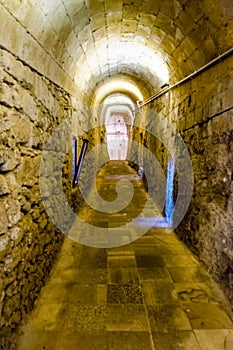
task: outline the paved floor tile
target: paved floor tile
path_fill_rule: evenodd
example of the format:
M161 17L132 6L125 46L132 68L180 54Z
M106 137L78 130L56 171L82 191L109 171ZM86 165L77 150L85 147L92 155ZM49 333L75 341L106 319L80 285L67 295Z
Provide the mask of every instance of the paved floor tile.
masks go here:
M94 248L85 246L66 238L49 280L42 290L35 307L27 323L21 329L21 336L17 350L178 350L233 350L233 324L230 318L229 305L216 283L212 280L199 262L169 228L151 228L145 235L129 244L114 248ZM101 169L97 182L100 193L110 200L116 199L115 185L118 180L126 178L131 179L135 190L134 200L120 213L106 215L91 209L86 205L79 213L80 218L99 227L118 227L118 236L113 238L117 241L120 235L126 240L135 235L136 229L124 229L125 224L140 213L144 205L147 195L136 173L124 162L111 162ZM74 227L73 239L81 235L92 242L93 236L81 225L79 233ZM155 209L154 214L159 215L151 200L149 213ZM98 233L94 240L101 242L104 238ZM146 222L145 217L140 216L141 223Z
M233 324L229 317L225 312L221 310L219 306L213 303L191 303L189 304L184 304L183 308L192 325L193 329L228 329L233 328Z
M77 304L88 305L106 305L107 299L107 287L105 284L101 284L85 285L76 284L71 286L69 293L69 303L77 305Z
M57 350L60 336L61 332L49 331L29 331L23 335L21 339L21 341L17 349L18 350Z
M107 350L107 336L106 332L102 331L96 331L92 332L88 331L80 331L75 330L71 331L67 331L63 332L62 336L55 350L89 350Z
M172 294L174 287L172 283L168 281L168 282L162 280L158 280L158 281L143 285L143 292L145 297L145 301L147 305L168 304L172 303L173 301Z
M70 284L64 284L60 285L55 283L52 283L46 286L47 288L42 291L39 301L36 303L39 305L50 305L48 306L55 304L64 304L69 302L69 298L70 294L71 286Z
M122 285L115 284L111 284L107 286L107 303L110 304L143 304L143 298L141 288L141 286L132 284L120 284Z
M139 276L138 269L136 268L109 268L108 271L108 283L111 284L139 284Z
M105 249L99 249L91 247L83 247L83 249L80 262L80 268L106 268L107 266L107 253Z
M213 330L195 330L195 334L200 344L201 350L232 350L233 346L233 330L221 329L215 329Z
M126 255L122 256L109 256L108 259L108 268L121 267L129 268L132 267L136 267L136 260L134 255Z
M128 304L126 305L108 305L107 326L107 331L133 331L137 332L144 331L149 332L147 316L144 305L133 305Z
M152 333L153 337L154 349L159 350L202 350L195 336L192 331L172 330L165 332L154 332Z
M165 305L149 306L148 307L148 314L150 322L150 324L152 332L160 331L179 330L191 330L192 328L190 324L189 320L182 308L177 305L173 304L163 304Z
M54 269L51 281L52 284L56 284L59 285L77 283L78 279L79 281L78 274L79 276L79 271L78 269L73 267L73 264L72 267L67 269L61 269L63 268L58 269ZM41 295L43 293L42 291Z
M162 257L158 255L136 255L136 262L138 267L163 267L164 265L164 263Z
M152 350L152 345L150 336L149 332L130 332L124 331L120 332L108 332L108 349L115 350L131 350L129 349L136 350Z
M159 280L170 282L171 281L170 278L168 271L163 267L150 267L148 268L138 268L138 272L140 280L142 284L148 284L156 282Z
M94 331L104 331L106 327L106 306L99 305L83 304L70 304L66 316L65 321L63 325L63 329L67 330Z
M43 303L45 304L38 304L34 310L32 316L31 322L27 323L27 325L23 328L27 331L57 331L62 329L65 315L66 315L67 308L67 304L60 304L62 303L57 304L51 303L53 304L49 304Z
M105 284L107 281L107 269L105 268L101 269L101 268L81 268L76 270L78 270L78 273L76 281L77 284L91 285L94 284Z
M196 258L189 254L177 254L171 253L173 254L162 254L162 256L164 263L166 267L184 267L195 266L193 267L199 266L199 264Z
M199 267L185 267L185 269L182 267L168 267L168 270L171 277L174 283L197 282L204 282L206 278L206 275L203 273L201 268Z

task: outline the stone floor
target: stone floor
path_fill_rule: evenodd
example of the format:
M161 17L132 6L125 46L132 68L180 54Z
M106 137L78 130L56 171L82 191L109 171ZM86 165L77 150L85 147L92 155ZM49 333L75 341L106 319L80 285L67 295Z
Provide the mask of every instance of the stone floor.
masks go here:
M213 281L200 263L178 239L175 234L163 228L152 228L145 235L129 244L114 248L95 248L82 245L70 239L66 238L58 260L54 266L50 279L43 289L29 320L21 329L21 335L17 350L149 350L231 350L233 346L233 325L228 304L217 285ZM135 177L133 181L136 193L133 204L127 207L125 215L114 215L107 219L105 215L93 211L86 205L79 216L99 227L121 227L126 222L139 215L145 199L145 192L141 182L125 162L114 162L103 171L108 174L108 183L102 171L99 177L97 186L105 199L112 199L110 184L114 182L112 175L129 173Z

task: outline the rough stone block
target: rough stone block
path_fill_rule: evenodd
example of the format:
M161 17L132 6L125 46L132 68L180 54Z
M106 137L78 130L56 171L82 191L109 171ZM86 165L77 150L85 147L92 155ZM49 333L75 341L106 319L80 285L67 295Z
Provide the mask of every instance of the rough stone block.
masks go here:
M122 25L122 33L132 33L132 34L137 31L138 25L138 21L136 20L124 20L123 18Z
M17 89L11 89L11 87L7 84L3 83L1 87L1 98L3 102L7 105L11 107L15 107L19 109L21 107L18 96L18 92Z
M109 12L112 13L110 12L116 13L114 12L121 11L122 9L122 1L108 0L105 1L106 5L106 7L108 14Z
M39 111L39 110L35 101L32 95L25 90L20 90L19 95L19 99L21 102L21 107L24 111L25 113L32 121L36 121L38 119Z
M7 172L12 170L16 168L20 163L20 158L18 150L13 151L13 150L4 148L1 153L0 156L0 171L3 172Z
M3 307L3 313L6 318L8 318L8 321L11 317L13 308L14 309L19 309L20 305L20 294L17 294L12 297L8 299L7 300Z
M4 195L9 194L10 191L8 187L7 181L5 176L1 175L0 176L0 196Z
M20 211L21 207L19 201L15 199L11 198L7 198L4 202L4 206L6 210L8 218L8 226L11 227L15 224L20 220Z
M27 144L27 142L30 146L31 133L31 130L32 126L30 121L29 118L22 115L16 114L11 114L9 120L11 137L15 138L17 143Z
M9 237L6 235L1 235L0 238L0 261L2 261L9 250L11 246L11 243Z
M35 157L33 158L29 157L25 157L22 161L20 168L17 174L17 180L21 182L23 186L32 186L36 183L38 182L39 169L40 163L40 157Z
M115 30L114 29L113 25L120 25L118 24L122 22L122 13L120 12L115 12L111 14L108 13L106 16L106 20L108 28L107 27L109 35L113 34L113 35L117 33L113 31Z
M106 20L105 16L101 15L97 15L95 14L91 19L91 20L90 24L93 32L95 32L95 31L104 27L105 27ZM83 42L83 40L80 41ZM85 39L84 41L86 41Z

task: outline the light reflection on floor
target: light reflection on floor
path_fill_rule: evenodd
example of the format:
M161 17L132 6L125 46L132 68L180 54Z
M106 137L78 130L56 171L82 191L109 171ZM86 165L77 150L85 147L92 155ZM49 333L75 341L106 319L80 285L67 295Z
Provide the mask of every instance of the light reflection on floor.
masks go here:
M135 221L135 224L136 222L137 226L146 227L163 228L172 228L172 224L168 222L167 218L165 217L138 217Z

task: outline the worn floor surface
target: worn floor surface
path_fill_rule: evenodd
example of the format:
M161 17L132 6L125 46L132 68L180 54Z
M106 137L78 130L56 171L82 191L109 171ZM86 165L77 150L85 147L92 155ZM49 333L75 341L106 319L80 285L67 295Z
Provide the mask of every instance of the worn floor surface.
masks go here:
M53 269L50 279L43 289L29 320L21 329L21 336L17 350L155 350L233 350L233 325L228 305L217 285L213 281L199 262L177 238L175 234L161 228L152 228L145 235L129 244L115 248L94 248L82 245L70 239L66 238L58 260ZM112 187L115 181L119 180L119 176L130 176L135 189L135 195L131 205L120 215L107 215L98 213L86 206L80 213L81 218L98 227L118 227L121 231L123 225L139 215L144 203L146 195L141 182L125 162L110 162L99 175L97 186L105 200L112 199L115 195ZM132 233L126 232L126 236Z

